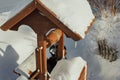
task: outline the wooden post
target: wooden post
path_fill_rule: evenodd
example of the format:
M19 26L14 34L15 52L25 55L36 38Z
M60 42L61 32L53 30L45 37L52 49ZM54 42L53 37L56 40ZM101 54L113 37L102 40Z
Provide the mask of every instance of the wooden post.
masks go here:
M45 37L47 37L46 41L44 35L39 36L37 35L38 48L36 50L36 70L32 76L31 76L30 80L36 77L36 75L38 79L43 80L47 80L47 59L46 52L46 48L52 45L56 42L60 40L61 36L65 37L63 36L63 32L59 29L57 29L51 32ZM60 42L63 41L63 38L62 38ZM64 43L63 45L63 50L64 48Z
M36 50L36 64L37 72L39 72L38 79L41 80L47 80L47 62L46 49L47 44L45 40L41 38L39 39L38 37L38 48Z
M64 33L62 31L62 35L60 39L57 44L58 44L57 52L57 56L59 60L60 59L64 57L65 53L64 50L65 52L64 47Z
M41 63L42 67L42 74L39 75L42 75L43 79L38 78L40 79L38 80L47 80L47 59L46 50L47 42L45 41L42 42L43 47L42 54L42 65Z
M88 80L88 65L86 65L82 70L82 72L81 72L79 77L78 80Z

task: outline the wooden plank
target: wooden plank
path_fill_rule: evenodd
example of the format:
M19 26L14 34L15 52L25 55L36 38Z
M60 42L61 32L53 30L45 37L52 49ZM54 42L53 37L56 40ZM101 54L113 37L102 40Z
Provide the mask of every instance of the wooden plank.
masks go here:
M1 26L1 29L5 31L11 28L24 18L36 9L34 1L33 1L21 11L13 17L6 22L6 23Z
M39 72L35 72L34 75L28 80L35 80L35 79L39 74Z
M41 4L43 3L38 0L35 0L36 5L37 9L41 11L45 16L48 16L46 17L52 21L52 22L58 26L58 28L60 28L66 35L67 33L67 37L71 37L72 38L76 41L82 39L82 37L78 34L69 29L69 28L60 21L58 20L60 19L57 19L56 15L51 11L43 4Z
M92 26L96 19L97 18L94 18L88 27L88 28L85 32L86 35Z
M64 57L66 55L64 51L64 33L62 33L62 35L60 39L57 44L58 44L57 52L57 56L59 60L60 59Z
M40 42L38 38L38 48L36 50L36 70L39 70L40 72L38 76L39 79L42 80L43 80L42 75L43 70L42 72L43 69L42 68L42 63L43 65L42 60L42 50L43 46L42 48L43 44L42 46L43 43L41 41Z
M79 80L88 80L88 66L89 65L85 66L80 74L79 78L77 79ZM87 71L87 72L86 73L86 71ZM86 78L87 79L85 79L85 78Z
M47 80L47 57L46 50L47 42L45 41L43 41L43 45L42 58L42 71L43 69L41 76L42 74L43 79L38 78L40 79L38 80Z
M14 30L18 30L18 27L23 24L30 26L34 31L36 34L37 32L37 36L38 34L40 38L41 35L45 35L50 29L55 28L56 28L56 25L45 16L40 14L40 11L36 9L37 10L35 10L30 14L23 19L19 22L13 27L10 29Z
M44 41L38 39L38 49L36 55L36 64L37 70L41 71L40 72L38 76L38 79L41 80L46 80L47 78L47 60L46 49L47 43L48 42ZM45 77L45 75L46 75L46 76Z

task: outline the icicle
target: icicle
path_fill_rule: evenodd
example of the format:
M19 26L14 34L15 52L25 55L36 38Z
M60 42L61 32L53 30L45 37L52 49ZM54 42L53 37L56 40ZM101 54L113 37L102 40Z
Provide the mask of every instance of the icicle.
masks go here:
M75 44L75 49L77 46L77 42L76 40L74 46Z
M63 54L62 58L65 59L65 50L63 50Z

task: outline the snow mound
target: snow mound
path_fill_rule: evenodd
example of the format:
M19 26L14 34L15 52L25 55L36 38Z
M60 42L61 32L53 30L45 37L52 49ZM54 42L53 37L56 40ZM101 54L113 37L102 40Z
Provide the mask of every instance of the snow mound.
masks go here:
M57 64L51 73L51 80L78 80L79 77L81 72L82 72L83 69L86 65L86 61L85 61L80 57L76 57L74 58L73 58L69 60L65 60L63 59L59 61L58 62Z

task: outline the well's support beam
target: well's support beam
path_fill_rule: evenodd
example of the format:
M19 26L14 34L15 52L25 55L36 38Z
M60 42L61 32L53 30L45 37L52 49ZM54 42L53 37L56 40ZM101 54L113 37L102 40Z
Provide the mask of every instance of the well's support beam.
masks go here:
M82 70L82 72L81 72L78 80L88 80L88 65L86 65Z
M47 62L46 49L46 45L47 45L46 41L39 41L38 43L38 47L36 51L36 64L37 72L39 72L38 78L40 79L38 80L47 80Z
M42 65L41 63L42 67L42 73L39 75L42 75L43 79L44 80L47 80L47 57L46 50L47 42L45 41L41 42L43 43L42 46L43 44L42 57ZM39 80L43 80L42 79L39 78Z
M52 31L46 36L46 39L45 36L40 36L42 37L38 36L37 40L38 44L38 48L36 50L36 69L37 69L35 73L35 75L34 73L30 80L32 80L32 79L37 77L39 80L47 80L47 76L48 78L47 73L47 59L46 52L46 48L52 45L57 42L58 42L58 54L59 52L58 57L61 59L62 58L64 54L63 55L64 45L64 34L60 29L56 29Z
M64 34L63 31L60 39L57 44L58 44L57 53L57 58L60 59L66 57L64 56L65 54L64 50L65 52L64 45Z

